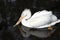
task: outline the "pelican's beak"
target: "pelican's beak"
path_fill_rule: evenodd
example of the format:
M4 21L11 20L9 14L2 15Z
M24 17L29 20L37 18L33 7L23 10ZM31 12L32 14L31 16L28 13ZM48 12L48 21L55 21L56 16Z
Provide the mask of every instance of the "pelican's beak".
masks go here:
M14 26L13 27L17 26L22 20L24 17L25 16L21 16Z

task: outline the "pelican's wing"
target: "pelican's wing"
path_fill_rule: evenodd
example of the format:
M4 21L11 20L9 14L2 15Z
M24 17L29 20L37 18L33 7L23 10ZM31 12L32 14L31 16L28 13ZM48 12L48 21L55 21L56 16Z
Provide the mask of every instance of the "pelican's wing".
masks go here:
M39 11L34 13L34 15L29 19L33 19L39 17L46 15L52 15L52 11L42 10L44 11Z
M34 13L30 19L34 19L35 18L38 16L39 16L40 12L41 11Z
M58 21L53 22L50 24L38 27L36 28L43 28L52 26L60 22L60 20L56 20Z
M42 26L36 27L32 27L32 26L28 28L44 28L52 26L58 23L60 23L60 20L57 20L57 21L50 24L49 24ZM28 27L27 25L26 27Z
M38 17L34 19L28 20L28 21L32 27L37 27L42 25L46 25L46 24L50 23L49 19L50 21L50 17L44 16L46 17Z

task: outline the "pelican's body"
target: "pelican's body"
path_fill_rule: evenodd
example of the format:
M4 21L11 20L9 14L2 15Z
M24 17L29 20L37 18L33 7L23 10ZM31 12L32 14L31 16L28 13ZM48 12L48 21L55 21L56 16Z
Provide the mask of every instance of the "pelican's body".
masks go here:
M39 11L35 13L35 12L33 16L31 16L31 11L29 9L26 9L22 13L21 17L24 16L24 18L21 20L22 25L26 26L26 27L30 27L30 28L45 28L45 27L49 27L49 26L54 25L57 23L60 22L60 20L57 19L57 17L55 15L53 15L51 11L46 11L47 10ZM17 22L17 24L20 24ZM58 21L57 21L58 20Z

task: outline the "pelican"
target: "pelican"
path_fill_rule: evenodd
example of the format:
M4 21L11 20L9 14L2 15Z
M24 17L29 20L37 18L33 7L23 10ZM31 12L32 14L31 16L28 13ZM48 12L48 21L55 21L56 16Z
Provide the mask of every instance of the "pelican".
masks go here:
M55 25L55 24L60 22L60 21L56 16L52 14L52 11L43 10L41 11L35 12L31 17L31 13L30 9L24 9L24 10L21 15L21 16L17 22L14 26L14 27L20 23L21 21L22 25L23 25L30 28L44 28L49 27Z

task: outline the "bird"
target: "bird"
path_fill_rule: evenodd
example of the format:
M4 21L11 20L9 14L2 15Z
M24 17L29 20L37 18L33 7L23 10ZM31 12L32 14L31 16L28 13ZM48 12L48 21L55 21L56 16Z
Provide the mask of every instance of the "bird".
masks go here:
M30 9L24 9L22 12L22 13L19 19L14 26L15 27L16 26L21 22L22 25L30 28L44 28L52 26L60 22L60 19L57 18L52 12L52 11L43 10L41 11L35 12L31 17L31 13Z

